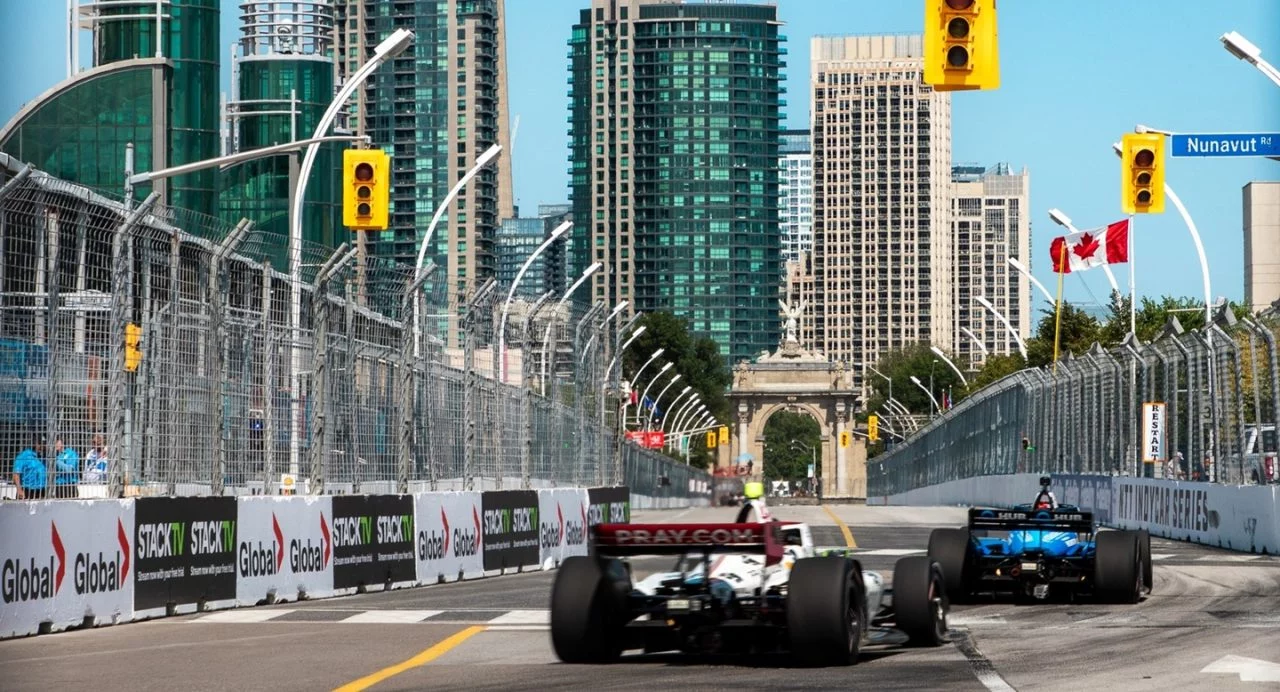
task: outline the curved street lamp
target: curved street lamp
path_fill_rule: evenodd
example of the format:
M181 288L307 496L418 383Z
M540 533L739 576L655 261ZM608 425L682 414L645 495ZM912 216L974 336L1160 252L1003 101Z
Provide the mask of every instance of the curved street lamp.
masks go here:
M648 393L652 387L661 377L665 373L673 367L673 363L667 362L651 380L644 390L642 394L637 401L637 425L640 425L642 411L644 402L647 398Z
M594 274L603 268L602 262L596 262L583 271L582 275L568 288L553 309L552 317L548 322L544 335L542 351L541 384L541 395L545 397L546 393L545 387L548 367L548 352L550 348L552 331L555 326L560 311L576 290Z
M497 350L494 358L498 360L498 383L505 383L507 369L506 360L505 329L509 311L519 284L527 271L532 264L547 248L566 234L572 227L572 221L566 221L556 228L529 256L519 269L509 289L507 297L504 302L498 329Z

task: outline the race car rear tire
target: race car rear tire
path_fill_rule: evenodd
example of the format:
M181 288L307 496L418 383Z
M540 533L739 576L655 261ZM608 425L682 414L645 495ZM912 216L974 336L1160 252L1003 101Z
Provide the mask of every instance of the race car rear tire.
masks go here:
M1101 600L1114 603L1135 603L1139 600L1142 586L1142 565L1140 559L1139 537L1136 531L1100 531L1095 538L1095 570L1094 581L1097 594Z
M625 624L626 590L620 587L618 569L607 569L622 566L616 561L610 561L603 567L594 557L572 556L565 559L558 568L551 595L550 626L553 648L558 658L565 663L607 663L617 660L621 652L621 626Z
M934 560L926 556L914 556L900 559L895 563L893 578L893 606L897 627L908 635L910 646L935 647L944 644L947 640L946 614L948 606L942 569Z
M970 533L968 529L958 528L939 528L931 531L927 552L929 557L940 566L948 600L953 603L963 603L970 597L968 574L970 542Z
M1141 569L1145 592L1150 593L1153 589L1154 584L1153 579L1153 564L1151 555L1150 536L1148 529L1141 529L1138 533L1139 549L1141 564Z
M865 626L862 599L854 581L862 578L856 562L841 557L829 556L799 559L794 563L788 585L787 620L791 653L798 664L814 666L841 666L857 662Z

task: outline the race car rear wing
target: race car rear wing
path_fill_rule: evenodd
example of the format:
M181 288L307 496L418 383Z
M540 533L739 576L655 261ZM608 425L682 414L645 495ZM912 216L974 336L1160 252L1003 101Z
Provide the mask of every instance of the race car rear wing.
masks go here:
M761 523L673 524L600 524L591 528L591 550L597 555L616 557L645 555L682 554L693 552L729 553L758 553L765 556L766 564L773 564L782 560L785 546L777 522Z
M969 525L971 529L1004 530L1050 530L1080 532L1088 532L1093 530L1093 513L1080 511L1036 510L1029 511L973 508L969 510Z

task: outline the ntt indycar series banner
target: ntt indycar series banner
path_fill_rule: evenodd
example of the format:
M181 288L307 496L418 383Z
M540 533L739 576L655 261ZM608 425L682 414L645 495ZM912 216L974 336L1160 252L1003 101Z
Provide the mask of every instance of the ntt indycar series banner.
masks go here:
M334 590L332 497L241 497L238 502L238 530L236 600L241 605L252 605L270 601L288 601L332 595Z
M136 531L135 608L139 611L165 608L167 604L192 606L200 602L232 601L236 593L235 551L236 545L237 504L235 497L166 497L162 498L142 498L136 501Z
M538 490L539 510L539 562L545 565L549 559L557 565L567 556L587 554L588 494L585 489Z
M332 496L333 586L336 590L400 583L416 582L414 512L414 495Z
M417 580L425 584L482 576L484 569L482 547L483 534L481 492L439 492L418 494L415 499L416 525Z
M538 492L531 490L507 490L503 491L490 491L482 493L482 543L484 570L490 570L540 564L539 517L539 503Z
M42 622L49 622L54 630L80 624L89 616L99 625L131 620L133 616L135 562L132 541L135 504L133 500L58 500L0 504L0 637L36 634Z

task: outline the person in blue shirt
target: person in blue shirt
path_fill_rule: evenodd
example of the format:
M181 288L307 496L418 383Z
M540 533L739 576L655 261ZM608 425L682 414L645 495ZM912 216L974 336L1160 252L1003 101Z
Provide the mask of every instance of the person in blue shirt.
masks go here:
M80 464L78 455L74 448L66 446L62 437L58 435L55 439L55 465L56 469L55 480L55 496L59 498L73 498L78 496L78 486L80 471Z
M17 499L44 499L46 492L46 471L45 464L41 457L44 451L44 438L37 437L33 445L21 451L14 460L13 471L13 482L17 490Z

